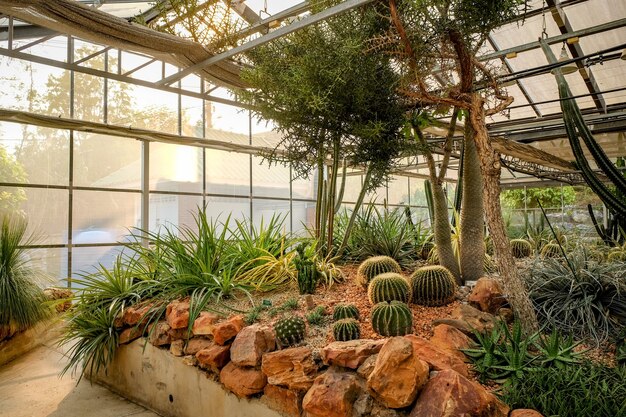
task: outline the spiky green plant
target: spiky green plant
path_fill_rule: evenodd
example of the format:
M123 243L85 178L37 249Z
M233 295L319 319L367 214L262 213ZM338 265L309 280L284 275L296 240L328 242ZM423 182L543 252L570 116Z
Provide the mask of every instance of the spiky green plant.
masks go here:
M357 271L356 283L366 287L374 277L380 274L390 272L401 273L401 267L394 259L387 256L376 256L367 259L361 263Z
M274 330L279 344L284 347L288 346L292 346L304 340L306 325L304 320L298 316L291 316L278 320L274 325Z
M544 245L541 251L541 257L546 258L555 258L562 257L562 253L561 248L557 243L549 243L545 245Z
M452 301L454 297L456 289L456 283L452 274L445 268L441 266L426 266L416 270L410 278L412 293L412 299L414 303L427 306L439 306L444 305Z
M319 279L318 274L315 256L315 245L311 245L306 242L301 242L296 248L296 255L294 259L294 264L296 271L297 281L300 294L314 294Z
M325 310L324 306L318 306L318 307L314 309L314 310L307 314L306 318L309 324L314 325L321 325L324 320L324 316Z
M515 258L524 258L529 257L532 253L532 245L527 240L523 239L512 239L510 242L512 253Z
M355 340L360 338L360 326L358 321L352 318L345 318L347 319L342 319L334 323L333 328L333 335L336 341L344 341Z
M413 329L413 319L411 311L407 305L398 301L393 301L389 302L382 302L374 306L371 313L371 321L374 331L383 336L389 337L392 336L400 336L412 333Z
M44 282L46 277L44 273L33 266L30 262L26 251L23 247L33 240L26 235L27 221L21 218L4 215L0 227L0 333L12 334L16 332L21 331L50 316L52 310L45 304L46 298L40 285ZM1 331L4 326L5 332Z
M371 280L368 286L368 296L369 300L372 305L385 301L399 301L407 303L411 300L411 290L408 282L402 275L392 272L377 275Z
M342 319L351 318L358 320L359 318L359 312L357 308L354 304L339 304L334 307L333 314L333 320L337 321Z

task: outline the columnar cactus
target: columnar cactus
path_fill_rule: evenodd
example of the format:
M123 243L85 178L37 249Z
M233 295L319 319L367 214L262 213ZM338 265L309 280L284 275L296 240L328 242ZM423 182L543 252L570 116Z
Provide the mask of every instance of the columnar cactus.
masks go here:
M400 301L406 303L410 301L411 296L410 287L408 282L402 275L391 272L378 275L371 280L368 287L368 296L369 300L372 305L385 301Z
M333 334L336 341L346 341L358 339L360 338L360 326L357 320L350 318L338 320L333 326Z
M561 249L559 245L555 243L548 243L542 248L541 252L541 256L544 258L552 258L561 257L562 255Z
M392 301L390 302L382 302L375 305L372 310L371 315L371 321L374 331L383 336L389 337L392 336L402 336L411 333L413 329L413 320L411 311L406 304L398 301Z
M453 300L456 289L456 283L454 277L445 267L439 266L428 266L417 269L410 279L412 291L412 298L414 303L427 306L438 306L445 305Z
M291 316L278 320L274 325L274 330L278 341L281 346L291 346L300 342L304 339L306 326L304 320L298 316Z
M510 242L512 254L515 258L525 258L530 256L532 252L532 248L531 243L524 239L512 239Z
M339 320L348 318L359 319L359 312L357 308L354 304L339 304L334 307L333 314L333 320L337 321Z
M356 279L357 283L363 286L367 286L370 281L376 276L383 273L390 272L401 273L401 266L392 258L387 256L376 256L367 259L361 263L357 271L357 275Z

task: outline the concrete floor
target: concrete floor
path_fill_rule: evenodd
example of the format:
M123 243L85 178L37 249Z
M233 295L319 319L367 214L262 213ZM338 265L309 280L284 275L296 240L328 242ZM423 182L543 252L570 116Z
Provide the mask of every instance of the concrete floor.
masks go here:
M0 367L0 417L158 417L158 415L113 393L104 387L91 383L85 378L76 386L77 379L68 373L62 379L58 375L68 360L60 349L53 345L43 345L16 360Z

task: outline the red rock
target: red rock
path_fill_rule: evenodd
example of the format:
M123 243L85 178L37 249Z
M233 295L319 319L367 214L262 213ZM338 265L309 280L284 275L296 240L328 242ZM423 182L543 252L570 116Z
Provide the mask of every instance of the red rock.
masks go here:
M269 384L265 386L263 397L261 399L268 407L285 415L289 416L300 417L302 410L302 400L305 393L298 391L293 391L285 388Z
M367 358L363 363L357 370L357 374L361 377L366 380L374 369L378 354L376 354Z
M202 336L212 335L214 324L219 321L219 316L213 313L204 311L199 314L199 315L194 322L192 327L192 331L195 336L204 335Z
M255 368L243 367L239 367L230 361L220 372L220 380L225 387L239 397L248 397L258 393L262 392L267 383L267 379L261 371Z
M243 328L236 336L231 347L231 360L238 366L260 366L263 354L275 350L276 346L274 331L269 327L256 324Z
M469 380L453 370L448 369L439 372L427 382L409 416L412 417L506 417L509 410L507 406L499 401L494 395L488 392L479 384Z
M124 310L123 319L124 325L129 326L134 326L138 325L142 321L147 321L149 317L149 313L151 309L151 305L138 306L140 307L133 306L129 307Z
M218 323L214 325L211 333L213 337L213 339L217 344L224 345L233 338L244 328L245 324L243 316L238 315L230 318L222 322Z
M157 346L169 345L171 342L171 337L169 333L170 327L167 323L163 321L159 321L151 326L149 333L149 340L152 345Z
M213 341L203 338L192 338L188 340L184 350L184 355L194 355L201 350L208 348L214 345Z
M303 409L308 417L352 417L353 405L362 389L358 382L356 374L348 372L341 371L332 366L328 371L316 378L313 385L306 394L303 400Z
M429 364L432 369L439 371L448 369L452 369L466 377L468 376L468 372L467 365L458 357L446 350L440 348L425 339L412 335L408 335L403 337L405 337L413 343L413 348L416 355L421 359Z
M368 357L379 352L386 340L379 340L359 339L355 340L342 342L332 342L321 350L321 356L325 365L334 365L353 369L357 369Z
M267 377L269 384L284 386L294 390L306 390L310 388L313 383L317 370L317 366L313 360L311 348L306 347L295 347L264 354L262 358L262 364L261 369Z
M481 277L476 283L469 296L468 300L469 304L477 308L481 311L494 314L507 303L503 293L502 287L498 281L492 278L486 277Z
M184 356L184 340L174 340L170 345L170 353L178 357Z
M189 302L173 301L167 306L166 311L166 320L172 329L180 329L187 328L189 324Z
M452 311L450 319L441 319L433 321L433 325L447 324L469 335L472 335L474 330L483 333L492 330L496 322L496 318L492 315L481 311L467 304L462 304Z
M510 414L509 417L542 417L544 416L540 413L534 410L530 409L515 409L517 410L513 410Z
M440 324L434 328L434 334L430 341L432 344L453 354L463 361L467 361L466 355L459 350L469 348L472 344L471 339L461 331L451 326L444 324Z
M177 340L187 340L193 335L189 332L187 327L179 329L170 329L169 332L170 337L172 341Z
M410 340L403 337L394 337L387 340L377 357L375 367L367 381L367 387L371 395L388 408L402 408L411 405L428 379L429 373L429 366L416 353Z
M144 330L138 327L130 327L123 330L120 334L118 340L119 344L126 344L134 340L143 336Z
M230 360L230 346L222 346L212 343L211 346L197 352L195 356L200 367L211 370L217 374Z

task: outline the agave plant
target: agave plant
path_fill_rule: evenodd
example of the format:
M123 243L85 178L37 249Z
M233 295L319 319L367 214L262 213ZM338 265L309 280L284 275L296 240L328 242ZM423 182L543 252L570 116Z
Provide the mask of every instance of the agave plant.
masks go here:
M21 218L4 215L0 227L0 333L11 334L25 329L48 317L51 313L51 309L45 304L46 298L40 286L47 279L46 275L31 264L27 253L23 247L32 241L32 237L26 236L27 222Z

